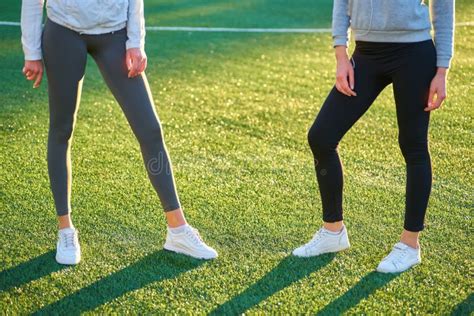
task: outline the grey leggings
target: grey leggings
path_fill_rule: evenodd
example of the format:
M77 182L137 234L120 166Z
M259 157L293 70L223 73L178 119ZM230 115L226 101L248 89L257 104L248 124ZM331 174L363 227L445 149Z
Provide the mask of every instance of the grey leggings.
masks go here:
M58 216L65 215L71 211L70 201L71 189L71 170L70 147L77 109L79 104L83 79L85 71L87 57L88 53L93 57L99 68L105 81L121 107L140 145L142 154L149 177L160 199L163 209L167 211L178 209L180 205L176 190L171 166L163 138L161 126L154 107L148 83L144 74L133 78L128 78L125 61L127 33L125 29L113 33L97 35L87 35L78 33L51 21L47 20L43 34L42 47L49 88L50 121L48 141L48 168L52 191Z

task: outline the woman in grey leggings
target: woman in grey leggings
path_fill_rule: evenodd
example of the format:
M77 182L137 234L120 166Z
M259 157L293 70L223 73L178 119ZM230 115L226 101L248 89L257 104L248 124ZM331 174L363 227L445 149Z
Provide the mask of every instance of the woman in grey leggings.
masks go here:
M25 65L23 71L28 80L33 80L35 89L41 82L44 62L48 81L50 120L48 140L48 170L59 223L59 235L57 247L56 260L63 264L77 264L81 257L77 231L72 224L70 215L71 173L70 147L88 54L95 60L106 83L121 107L139 143L148 175L159 197L168 222L168 231L164 248L198 258L209 259L217 257L216 251L204 243L196 230L187 224L176 192L174 179L159 120L156 114L149 86L144 71L148 62L144 51L144 33L143 0L68 1L50 0L46 2L47 16L43 31L42 24L43 2L36 0L24 0L22 6L22 41L25 54Z

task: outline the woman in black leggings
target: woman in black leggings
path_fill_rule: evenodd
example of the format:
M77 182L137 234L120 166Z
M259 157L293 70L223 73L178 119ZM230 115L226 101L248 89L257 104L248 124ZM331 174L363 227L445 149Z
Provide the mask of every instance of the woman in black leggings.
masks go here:
M430 112L438 108L446 96L446 76L452 54L453 36L453 1L431 0L436 46L430 36L431 25L427 6L418 1L388 0L377 1L359 0L336 0L334 4L333 21L333 33L337 64L337 78L335 86L329 94L308 134L308 141L314 157L317 179L321 196L324 225L308 243L294 250L294 255L307 257L329 252L336 252L350 247L347 232L343 222L343 172L337 149L339 143L343 136L368 109L383 89L391 83L393 87L399 133L399 145L406 163L406 203L404 229L399 242L376 269L381 272L401 272L421 261L418 237L424 226L424 220L432 183L432 175L428 141L428 131ZM351 59L347 56L348 30L350 25L357 44Z
M196 230L187 224L177 194L171 166L163 138L161 125L156 114L148 82L144 73L147 63L144 47L145 32L143 10L143 0L65 1L59 0L47 0L47 18L43 31L42 24L43 1L35 0L24 0L22 6L22 41L25 54L25 65L23 71L28 80L34 80L34 88L41 84L44 63L48 79L50 119L48 142L48 170L59 223L59 236L57 246L56 260L63 264L77 264L81 258L81 254L77 231L72 224L70 199L71 195L71 167L70 150L72 137L88 55L91 55L97 64L106 83L121 107L139 143L147 172L150 180L159 197L168 222L168 231L164 248L198 258L209 259L217 257L216 251L205 244Z

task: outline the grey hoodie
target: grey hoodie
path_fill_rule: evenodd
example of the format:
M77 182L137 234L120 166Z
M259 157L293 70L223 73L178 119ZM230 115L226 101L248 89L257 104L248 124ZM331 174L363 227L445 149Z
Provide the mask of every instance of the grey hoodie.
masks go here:
M349 36L349 28L351 29L356 41L381 42L417 42L431 39L431 28L433 27L435 44L437 53L437 66L448 68L453 54L454 16L454 0L429 0L429 7L421 0L334 0L333 15L333 32L334 46L348 46ZM431 21L430 18L430 8L431 10Z
M108 33L119 30L126 27L128 39L126 43L126 48L144 48L145 26L143 7L143 0L27 0L23 0L22 5L21 18L22 40L23 48L26 60L42 60L41 44L43 8L46 1L47 18L54 22L77 32L87 34L101 34Z

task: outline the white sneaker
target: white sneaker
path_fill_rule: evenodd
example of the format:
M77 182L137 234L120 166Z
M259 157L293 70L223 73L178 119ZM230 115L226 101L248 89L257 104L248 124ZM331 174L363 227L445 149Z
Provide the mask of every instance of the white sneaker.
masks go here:
M317 256L326 253L331 253L341 251L350 247L347 231L345 226L343 226L342 231L335 233L323 228L316 232L311 240L306 244L298 248L293 251L293 255L299 257L306 257Z
M81 259L81 252L79 243L78 238L78 231L74 228L67 228L59 230L58 237L56 257L56 261L61 264L70 265L74 265L79 263Z
M168 228L164 249L178 253L187 255L195 258L202 259L212 259L217 258L218 254L214 249L205 244L200 235L197 229L195 229L189 225L185 225L182 231L178 233L173 232Z
M377 268L377 272L390 273L397 273L402 272L419 263L421 263L421 253L420 248L416 249L409 246L403 243L399 242L395 244L395 245L389 255L384 258L380 263Z

